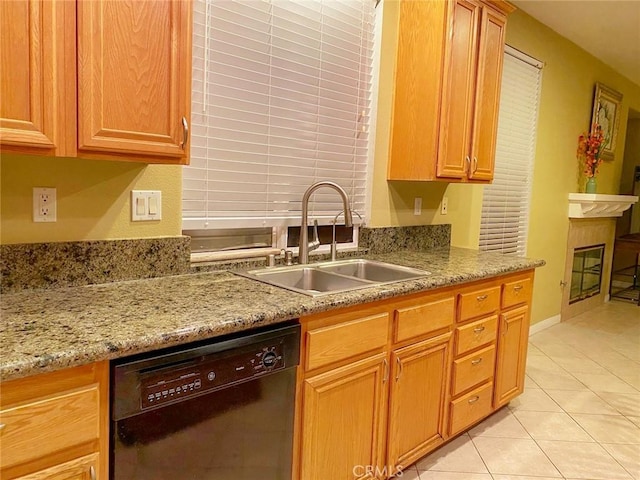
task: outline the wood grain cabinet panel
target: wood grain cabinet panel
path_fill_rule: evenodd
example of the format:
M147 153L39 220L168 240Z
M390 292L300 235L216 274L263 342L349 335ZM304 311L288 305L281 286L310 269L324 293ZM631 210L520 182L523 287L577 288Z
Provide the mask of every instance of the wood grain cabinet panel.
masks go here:
M371 471L370 467L382 470L386 421L386 383L388 379L388 364L384 353L304 380L303 384L304 398L301 472L300 479L324 479L347 480L358 478L372 478L366 473Z
M75 83L70 90L65 83L65 76L68 68L75 76L75 6L63 1L22 0L24 1L0 1L0 28L4 39L0 44L0 61L2 65L0 77L0 143L5 150L54 155L72 154L66 150L65 137L66 129L75 125L73 116L66 117L66 102L70 101L75 112ZM69 32L70 25L73 38Z
M97 453L83 457L37 472L20 477L16 480L99 480L97 473L99 462L99 455Z
M29 154L177 164L189 163L188 127L190 119L191 89L191 18L192 4L190 0L170 0L159 2L127 0L82 1L64 0L16 0L0 2L0 25L4 37L12 40L0 43L0 59L3 66L12 66L0 70L0 140L3 150Z
M3 383L0 399L0 440L2 447L0 451L0 478L8 480L19 478L32 480L41 479L70 480L91 479L91 470L96 479L108 479L108 385L109 373L108 362L101 362L10 381Z
M425 302L411 307L399 308L395 310L395 327L394 342L402 342L412 338L426 335L430 333L450 327L453 323L455 312L455 298L452 296L447 298Z
M449 53L449 66L445 88L447 92L446 100L442 107L442 124L440 140L440 150L437 165L437 176L443 178L461 179L466 178L471 160L471 141L473 121L473 103L475 96L477 61L477 49L479 22L481 11L480 4L464 0L459 0L455 2L452 24L452 34Z
M501 286L493 287L468 291L459 294L459 317L460 321L468 320L477 317L497 312L500 306L500 300Z
M505 34L506 16L483 3L472 0L456 0L453 18L453 34L451 43L449 68L445 84L447 91L444 97L441 130L440 154L438 161L438 176L467 180L489 182L493 179L494 162Z
M493 383L488 383L452 401L450 408L450 412L449 435L455 435L492 413Z
M442 87L446 36L447 32L446 28L449 6L447 2L424 0L404 0L399 3L400 18L394 92L394 101L390 147L390 158L388 170L388 180L428 180L433 178L438 151L438 134L440 102Z
M77 444L99 439L99 387L95 385L88 388L1 411L1 421L4 426L2 432L2 444L1 467L6 468L67 448Z
M343 323L312 330L306 333L307 351L305 369L311 370L350 358L376 349L380 349L386 345L389 325L389 316L386 312L381 314L364 317Z
M499 408L524 391L524 385L529 328L529 306L524 306L501 314L498 337L497 354L497 365L495 379L495 385L494 408Z
M529 278L525 278L514 281L508 282L503 285L502 300L502 308L504 309L508 308L529 302L532 294L532 280Z
M393 472L400 466L409 465L445 441L445 402L448 379L450 344L451 334L447 333L426 341L402 348L392 353L391 362L392 367L391 376L387 467Z
M474 117L473 140L471 150L471 168L469 172L469 179L490 182L493 178L500 95L505 38L506 16L484 6L482 10L478 56L478 68L474 109Z
M452 379L452 395L455 396L474 386L483 382L493 377L494 373L496 353L495 346L492 345L461 358L457 359L453 362Z
M455 333L455 355L458 356L496 340L498 316L494 315L456 328Z
M78 2L78 147L80 151L172 157L186 161L187 131L182 122L190 120L191 8L188 0L177 0L158 2L143 2L132 0L97 1Z
M398 45L388 175L389 180L472 182L489 183L493 176L501 77L505 36L506 14L514 9L505 1L457 0L437 2L426 0L400 0Z

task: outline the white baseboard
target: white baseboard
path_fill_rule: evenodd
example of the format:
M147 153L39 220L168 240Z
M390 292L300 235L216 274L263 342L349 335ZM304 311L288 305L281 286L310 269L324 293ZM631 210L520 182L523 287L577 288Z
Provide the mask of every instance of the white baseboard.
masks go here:
M558 314L535 324L530 327L529 336L533 335L554 325L560 323L561 319L560 313Z

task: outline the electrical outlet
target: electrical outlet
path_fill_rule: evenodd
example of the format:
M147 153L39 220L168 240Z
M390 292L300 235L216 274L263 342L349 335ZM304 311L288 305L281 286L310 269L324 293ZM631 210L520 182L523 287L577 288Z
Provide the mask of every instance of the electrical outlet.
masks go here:
M421 215L422 209L422 198L420 197L415 197L414 202L414 215L417 216Z
M443 197L442 199L441 206L441 215L447 215L448 211L448 199L447 197Z
M57 218L57 213L56 188L34 187L33 190L33 222L56 222Z

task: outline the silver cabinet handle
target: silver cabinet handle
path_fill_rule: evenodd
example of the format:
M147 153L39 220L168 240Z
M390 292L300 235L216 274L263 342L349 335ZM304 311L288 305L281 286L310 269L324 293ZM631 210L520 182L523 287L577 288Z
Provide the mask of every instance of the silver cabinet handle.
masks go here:
M474 156L473 160L474 164L473 173L476 173L478 168L478 161L477 157Z
M483 301L487 299L488 297L488 295L484 294L486 295L483 295L477 296L477 301Z
M474 334L475 333L478 334L484 331L485 330L485 326L480 326L473 329Z
M1 424L0 425L0 431L4 430L6 426L7 425L3 423Z
M480 358L472 360L471 363L471 364L475 366L476 365L480 364L482 361L482 357L480 357Z
M397 357L396 360L398 368L398 370L395 378L396 382L398 381L402 373L403 365L399 357Z
M189 127L187 119L183 115L182 119L183 133L183 141L181 145L181 149L185 150L188 142L189 136Z
M90 480L96 480L96 472L94 466L90 466L89 470Z
M465 158L465 159L467 166L466 172L470 172L471 168L471 161L469 156L467 155Z
M471 397L468 401L468 403L471 404L476 403L479 399L480 397L476 395L477 396Z
M517 285L513 287L514 292L520 292L518 291L522 290L523 286L521 285Z
M383 383L386 383L389 377L389 364L386 358L383 360L384 366L384 370Z

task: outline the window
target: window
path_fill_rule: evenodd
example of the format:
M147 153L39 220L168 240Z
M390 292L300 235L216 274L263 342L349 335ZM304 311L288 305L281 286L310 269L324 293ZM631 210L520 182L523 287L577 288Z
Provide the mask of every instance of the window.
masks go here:
M286 225L300 225L301 200L305 189L318 180L331 180L341 185L349 195L352 207L364 215L370 128L374 33L374 0L321 0L305 1L269 0L261 1L197 0L194 4L194 26L191 163L183 169L183 229L204 231L212 229L279 227L279 232L286 232ZM320 189L309 206L310 217L328 225L342 209L341 199L332 189ZM280 244L281 233L274 232L274 243Z
M505 52L502 81L494 176L493 184L484 187L479 246L481 250L492 251L521 255L525 255L529 217L529 209L535 151L537 123L542 71L542 63L512 48L507 45Z

